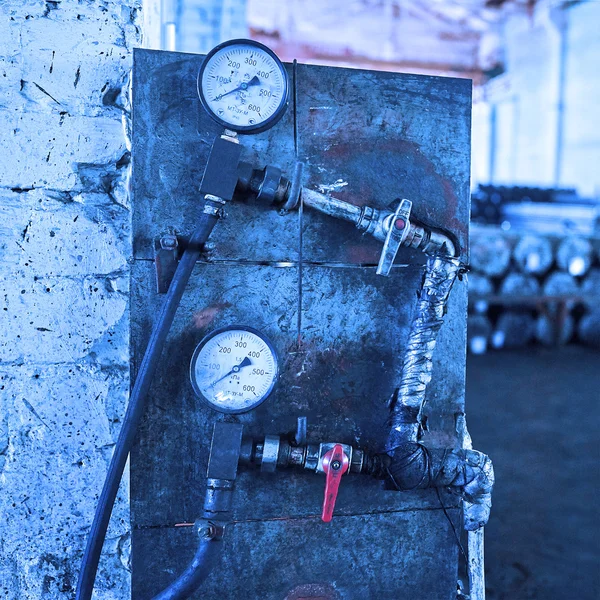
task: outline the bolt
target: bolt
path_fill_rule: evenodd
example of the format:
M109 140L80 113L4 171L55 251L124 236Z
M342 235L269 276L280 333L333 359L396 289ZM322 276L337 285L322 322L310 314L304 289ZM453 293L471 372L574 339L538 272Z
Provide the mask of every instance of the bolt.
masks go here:
M166 235L160 238L160 244L162 249L167 250L171 250L176 249L178 245L178 241L176 236L172 235Z
M341 462L338 460L334 460L331 464L332 469L337 470L341 467Z
M197 531L200 538L206 540L214 538L216 534L216 529L212 523L206 523L199 526Z

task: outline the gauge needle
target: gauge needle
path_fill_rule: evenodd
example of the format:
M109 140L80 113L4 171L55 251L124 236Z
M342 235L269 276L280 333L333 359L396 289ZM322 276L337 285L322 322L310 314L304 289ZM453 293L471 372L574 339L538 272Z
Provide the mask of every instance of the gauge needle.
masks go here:
M209 385L208 388L213 387L219 382L231 375L231 374L239 372L243 367L250 366L252 362L249 357L245 357L239 364L235 366L227 373Z
M259 77L255 75L251 80L246 83L242 83L237 87L223 94L217 96L214 100L219 100L228 95L238 91L245 90L251 86L259 85L260 83Z

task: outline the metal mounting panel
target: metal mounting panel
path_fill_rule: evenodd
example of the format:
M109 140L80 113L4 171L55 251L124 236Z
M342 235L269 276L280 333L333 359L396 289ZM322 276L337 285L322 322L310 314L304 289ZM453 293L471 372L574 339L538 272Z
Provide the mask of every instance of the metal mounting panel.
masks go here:
M374 275L380 244L360 235L352 226L306 211L282 216L267 207L233 202L215 229L210 250L196 268L171 331L130 464L133 540L133 598L150 597L171 581L194 552L192 530L174 524L193 521L201 512L211 432L215 421L225 419L194 397L187 371L195 345L212 329L236 323L251 325L268 335L280 355L281 380L269 399L251 413L224 418L243 423L251 435L278 434L295 430L297 416L308 416L308 441L337 441L379 450L383 442L388 400L398 382L401 360L423 272L422 257L406 251L388 279ZM352 600L402 598L455 600L458 548L434 490L400 493L385 491L378 482L350 475L342 484L332 523L319 522L324 478L306 473L240 473L235 489L235 523L225 537L223 564L195 597L221 599L297 600L303 598ZM261 167L269 162L290 174L296 157L306 162L306 183L313 187L338 184L333 193L351 202L384 207L398 195L414 200L416 216L453 232L466 246L468 208L470 81L443 78L288 65L297 102L279 124L263 134L241 138L243 159ZM132 270L132 323L133 373L137 369L162 297L156 293L153 255L155 238L166 232L189 235L199 208L198 185L216 127L202 111L195 93L195 78L202 56L137 49L134 56L134 165L133 196L135 261ZM466 298L465 284L457 282L440 335L426 410L431 444L455 444L455 414L463 412ZM456 498L442 495L452 517L458 519Z

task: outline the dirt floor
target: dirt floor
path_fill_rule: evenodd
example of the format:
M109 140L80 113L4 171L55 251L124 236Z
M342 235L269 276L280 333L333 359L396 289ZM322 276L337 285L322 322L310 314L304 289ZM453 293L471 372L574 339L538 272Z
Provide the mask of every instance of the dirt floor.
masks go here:
M488 600L599 600L600 595L600 354L574 345L555 351L533 348L518 352L498 352L468 358L467 407L468 425L476 448L490 455L495 465L496 481L492 514L486 533L486 583Z

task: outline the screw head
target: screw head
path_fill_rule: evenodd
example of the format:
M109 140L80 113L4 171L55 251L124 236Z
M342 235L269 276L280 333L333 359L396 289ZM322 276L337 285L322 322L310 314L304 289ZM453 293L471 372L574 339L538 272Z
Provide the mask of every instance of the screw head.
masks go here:
M160 242L161 248L167 250L171 250L177 248L178 244L177 237L173 235L166 235L160 238Z
M337 470L341 467L341 462L338 460L334 460L333 462L332 460L331 467L332 469Z

